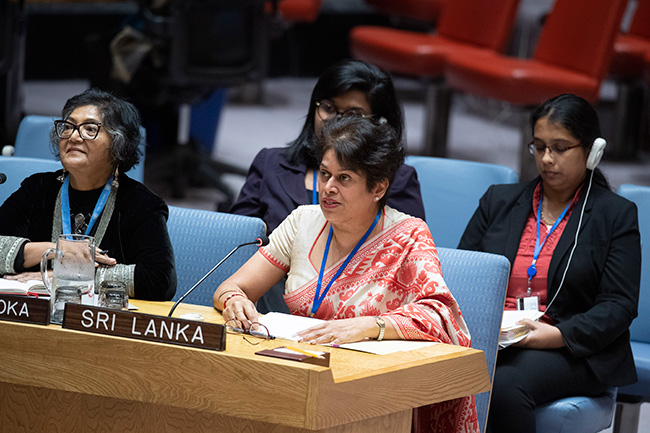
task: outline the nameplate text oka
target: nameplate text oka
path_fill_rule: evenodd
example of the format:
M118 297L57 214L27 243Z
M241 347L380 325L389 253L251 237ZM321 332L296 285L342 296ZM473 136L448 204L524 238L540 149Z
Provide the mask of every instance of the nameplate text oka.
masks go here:
M4 320L44 325L49 324L49 299L39 298L17 295L0 295L0 320Z

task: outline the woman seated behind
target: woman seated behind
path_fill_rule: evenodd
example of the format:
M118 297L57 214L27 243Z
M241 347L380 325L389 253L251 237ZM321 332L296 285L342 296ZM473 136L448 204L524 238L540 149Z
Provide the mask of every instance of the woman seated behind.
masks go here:
M390 75L371 64L358 60L344 60L328 68L319 78L313 90L304 124L299 136L288 147L263 149L255 158L251 166L245 183L237 200L231 208L231 213L262 218L270 234L297 206L318 203L318 187L315 174L319 168L318 152L313 148L314 137L326 120L339 116L373 116L377 119L382 118L390 124L401 138L404 128L402 111ZM414 168L403 164L396 173L387 201L390 206L402 212L421 218L425 218L419 183Z
M63 166L63 171L35 174L24 180L18 190L7 199L0 209L0 252L3 258L0 264L0 274L5 274L5 278L23 281L42 278L37 270L43 253L54 244L59 235L70 233L91 235L95 238L97 268L95 282L97 288L102 280L118 280L126 283L130 297L152 300L170 300L175 293L176 281L173 253L166 226L168 209L163 200L140 183L123 174L139 162L140 152L138 148L141 138L139 113L133 105L98 89L90 89L68 100L62 111L62 120L56 120L50 136L53 151Z
M516 185L494 185L485 193L460 242L459 248L506 255L512 264L505 309L517 309L518 305L528 305L544 314L539 322L528 320L522 322L531 330L523 340L499 352L495 374L488 421L488 432L535 432L535 407L545 402L576 395L594 396L600 394L609 386L622 386L637 381L630 345L628 329L637 312L641 257L636 205L610 191L607 182L589 155L601 134L597 114L588 102L574 95L566 94L546 101L531 116L533 140L530 146L540 176L532 181Z
M224 320L239 320L245 328L259 317L254 303L280 279L287 275L284 298L292 314L317 317L328 321L300 333L301 340L318 344L352 342L368 339L407 339L436 341L465 346L470 346L470 336L456 302L444 282L436 249L427 225L421 220L396 211L385 204L391 183L404 158L404 151L398 135L387 123L366 118L347 116L325 121L316 143L321 152L318 174L319 204L302 206L293 211L270 236L270 244L260 249L247 263L217 288L213 298L214 306L223 312ZM438 404L434 412L430 407L420 415L422 422L428 413L425 431L435 431L436 421L431 419L435 411L437 418L453 419L458 432L477 423L473 396Z

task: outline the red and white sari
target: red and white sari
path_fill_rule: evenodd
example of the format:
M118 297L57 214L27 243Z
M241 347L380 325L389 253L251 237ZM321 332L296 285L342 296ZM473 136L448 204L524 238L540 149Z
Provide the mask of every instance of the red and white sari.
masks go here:
M444 282L436 249L428 226L421 220L384 207L381 232L365 242L333 284L315 315L316 318L327 320L379 315L393 325L402 339L435 341L470 347L470 336L458 305ZM319 206L300 206L270 235L270 244L259 251L272 263L288 273L284 299L292 314L306 316L310 314L315 295L319 270L310 260L310 254L316 241L328 225ZM414 418L414 432L479 432L474 396L470 396L417 409ZM325 288L342 263L343 259L325 271L322 284Z

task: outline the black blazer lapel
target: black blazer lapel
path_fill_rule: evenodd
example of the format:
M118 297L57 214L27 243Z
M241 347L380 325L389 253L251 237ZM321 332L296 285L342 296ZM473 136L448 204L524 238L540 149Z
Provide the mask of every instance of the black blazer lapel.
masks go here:
M308 198L305 186L305 180L306 167L304 164L294 165L287 161L283 160L280 163L281 169L278 174L278 181L287 194L295 204L296 207L300 205L309 204Z

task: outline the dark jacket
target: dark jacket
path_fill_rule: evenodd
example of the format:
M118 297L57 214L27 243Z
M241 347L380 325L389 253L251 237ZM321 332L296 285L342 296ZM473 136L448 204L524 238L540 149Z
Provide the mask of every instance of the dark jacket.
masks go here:
M173 252L166 225L168 209L164 201L140 183L121 174L119 178L120 184L116 198L114 211L99 248L104 250L120 264L135 264L134 284L135 298L149 300L170 300L176 291L176 275ZM55 204L62 183L56 179L60 172L54 173L39 173L26 178L19 189L6 200L0 209L0 235L23 237L35 242L51 242L54 210Z
M289 162L285 156L286 148L266 148L261 150L255 158L249 170L246 181L237 200L230 209L231 213L261 218L267 224L267 233L271 233L290 213L300 205L311 204L311 199L306 192L304 179L307 168L304 164L295 165ZM425 220L425 215L420 190L420 185L414 168L403 164L398 171L394 181L389 190L387 204L396 210Z
M561 332L569 354L577 359L583 357L600 382L608 386L622 386L636 381L636 372L629 342L629 326L637 314L641 263L640 239L636 206L631 202L600 186L593 185L585 208L577 245L561 290L547 312ZM480 201L479 207L470 221L460 242L459 248L505 255L513 265L525 224L532 210L533 192L540 178L528 183L491 186ZM548 300L555 296L568 263L587 189L585 184L578 202L553 253L548 274Z

